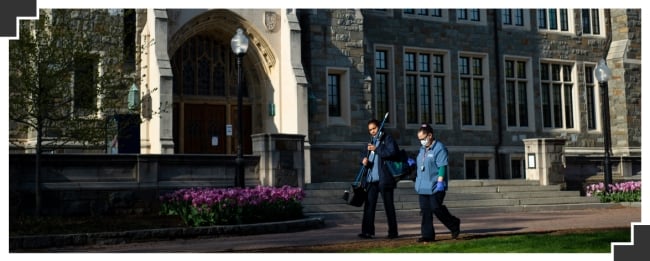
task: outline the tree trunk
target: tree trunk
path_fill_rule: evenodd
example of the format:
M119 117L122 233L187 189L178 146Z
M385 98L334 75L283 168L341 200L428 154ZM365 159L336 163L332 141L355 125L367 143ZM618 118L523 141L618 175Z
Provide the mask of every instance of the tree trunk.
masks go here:
M42 143L42 132L43 130L42 125L38 124L37 130L37 141L35 147L35 171L34 176L35 174L34 185L35 204L34 215L37 217L39 217L41 213L41 209L40 186L40 175L41 165Z

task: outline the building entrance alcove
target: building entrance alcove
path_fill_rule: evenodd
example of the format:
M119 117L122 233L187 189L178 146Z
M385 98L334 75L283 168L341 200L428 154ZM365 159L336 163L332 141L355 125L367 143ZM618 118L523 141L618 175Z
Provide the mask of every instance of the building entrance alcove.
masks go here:
M175 153L200 154L235 154L237 150L238 119L237 106L237 72L235 61L236 57L230 51L229 42L231 35L220 35L208 32L192 36L177 49L172 57L172 68L174 73L173 94L174 92L173 116ZM251 130L252 112L252 100L249 94L250 89L244 73L242 86L243 98L242 114L243 142L243 153L252 154Z

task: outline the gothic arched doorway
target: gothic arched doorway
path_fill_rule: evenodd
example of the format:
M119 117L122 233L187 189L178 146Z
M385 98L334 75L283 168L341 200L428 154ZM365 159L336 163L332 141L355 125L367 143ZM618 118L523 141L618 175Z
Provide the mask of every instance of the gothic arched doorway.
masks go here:
M230 50L230 36L217 36L207 33L196 35L188 39L176 50L172 57L171 62L174 77L173 88L174 101L173 108L175 153L220 154L236 154L238 121L237 116L237 72L235 56ZM252 104L245 72L242 77L243 109L243 150L245 154L252 154L251 130Z

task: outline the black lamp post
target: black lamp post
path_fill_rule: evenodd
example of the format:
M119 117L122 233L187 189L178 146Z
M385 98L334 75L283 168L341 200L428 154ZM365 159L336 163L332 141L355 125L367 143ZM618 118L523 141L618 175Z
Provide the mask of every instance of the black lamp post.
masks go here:
M236 33L231 40L231 48L237 59L237 79L238 97L237 101L238 121L237 133L238 139L237 152L237 156L235 161L236 165L235 187L245 188L245 174L244 170L243 147L242 106L242 74L241 63L242 57L246 54L248 46L248 39L244 33L243 29L238 28Z
M608 81L611 77L611 71L608 67L604 59L601 59L595 69L595 75L600 87L602 103L602 117L604 141L604 178L605 192L609 194L610 190L609 185L612 184L612 174L610 157L611 151L611 136L610 123Z

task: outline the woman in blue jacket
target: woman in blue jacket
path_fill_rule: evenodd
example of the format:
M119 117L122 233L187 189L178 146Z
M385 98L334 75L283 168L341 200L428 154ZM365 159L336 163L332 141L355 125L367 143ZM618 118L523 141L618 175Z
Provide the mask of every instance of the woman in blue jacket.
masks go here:
M457 238L460 232L460 219L452 215L443 203L447 188L447 183L446 170L448 163L448 152L446 146L433 137L433 128L427 124L422 124L417 134L419 140L422 146L417 157L417 174L415 182L415 189L419 196L419 202L421 213L421 237L416 241L421 242L430 242L435 241L435 233L433 223L433 214L450 230L453 239Z

